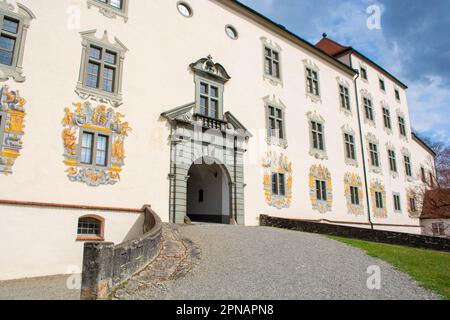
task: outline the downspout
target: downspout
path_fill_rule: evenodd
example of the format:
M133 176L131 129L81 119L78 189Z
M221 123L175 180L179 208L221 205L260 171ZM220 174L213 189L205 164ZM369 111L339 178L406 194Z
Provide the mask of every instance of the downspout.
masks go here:
M357 81L360 76L359 70L354 78L354 82L356 101L356 106L358 119L358 123L360 138L361 147L362 155L362 159L364 175L365 188L366 192L367 209L368 215L368 220L370 224L372 230L374 230L374 226L372 221L371 214L370 204L369 189L367 177L367 172L365 152L362 126L359 101L358 88ZM352 52L349 56L350 62L350 67L353 68L352 57Z
M237 204L237 149L238 145L237 140L237 136L235 136L234 139L234 191L233 189L234 197L233 201L234 205L234 219L237 226L238 223Z
M173 217L172 218L173 223L176 223L176 166L175 162L176 156L175 158L176 150L176 143L174 140L174 123L171 123L171 175L172 195L172 213Z

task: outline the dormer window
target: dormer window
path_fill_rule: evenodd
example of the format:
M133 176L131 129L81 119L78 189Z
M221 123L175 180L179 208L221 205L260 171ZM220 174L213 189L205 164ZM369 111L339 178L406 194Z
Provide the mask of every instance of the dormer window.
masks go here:
M226 71L220 64L214 63L211 56L207 58L201 59L190 65L191 68L195 75L196 93L196 104L195 113L201 116L217 120L223 120L223 99L224 85L230 78Z

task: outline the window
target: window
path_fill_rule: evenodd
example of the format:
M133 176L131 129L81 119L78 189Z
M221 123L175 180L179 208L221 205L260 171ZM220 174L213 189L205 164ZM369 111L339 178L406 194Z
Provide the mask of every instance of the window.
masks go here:
M353 135L346 133L344 135L345 144L345 148L346 156L347 159L356 160L356 155L355 138Z
M351 110L350 102L350 98L349 91L348 87L342 86L344 85L339 85L340 93L340 98L341 108L342 108L349 111Z
M359 207L360 203L359 192L359 187L355 187L351 186L350 188L351 200L352 205L358 205Z
M324 202L328 201L327 189L327 185L326 181L318 180L316 180L316 192L317 200L320 201L324 201Z
M29 9L25 9L21 4L17 4L19 9L17 13L7 6L0 10L0 71L4 74L1 74L0 79L5 80L12 78L18 82L21 82L25 81L25 77L23 76L22 63L24 52L24 48L27 31L31 20L35 18Z
M193 12L192 8L185 2L181 1L177 3L177 8L180 14L185 17L188 18L193 16Z
M100 217L96 216L86 216L79 218L78 222L77 235L77 241L104 241L104 219Z
M365 96L364 101L365 115L366 119L373 122L374 120L374 115L372 101L370 98L366 98Z
M383 108L383 114L384 124L385 128L390 129L392 129L391 118L390 114L390 110L386 108Z
M396 154L394 150L388 150L389 159L390 169L391 172L397 173L397 169Z
M412 177L412 173L411 160L409 156L405 155L404 157L405 167L405 172L408 177Z
M201 115L215 119L219 119L220 103L220 91L219 86L202 81L200 83L200 89L199 112Z
M393 195L394 205L394 210L397 212L401 212L401 201L400 196L399 194L395 194Z
M407 135L406 131L406 127L404 118L399 116L398 119L399 123L399 127L400 133L402 136L406 136Z
M197 202L202 203L204 202L204 191L205 190L201 189L199 191L199 201Z
M445 227L443 222L439 222L441 223L433 223L432 226L432 231L434 236L445 236Z
M430 187L433 188L434 188L435 184L435 182L434 177L432 172L430 172L429 175L430 183Z
M96 132L82 131L81 135L80 152L79 161L81 165L97 167L108 167L110 163L109 159L110 157L109 136L101 134Z
M307 92L316 96L320 96L319 80L318 76L318 72L310 68L306 68L307 84Z
M281 196L285 196L286 194L286 186L285 181L286 183L285 176L286 175L279 173L273 173L272 176L272 193L275 195Z
M367 80L368 80L368 78L367 69L363 67L362 66L360 70L362 79Z
M369 146L370 151L370 155L371 165L375 167L380 167L379 157L378 150L378 145L374 143L370 143Z
M86 33L82 33L83 43L82 63L77 90L80 97L85 98L90 96L103 99L109 102L115 107L120 106L122 98L121 94L122 82L122 74L124 54L127 50L117 39L115 44L111 45L106 38L100 40L95 37L95 30Z
M414 197L410 197L409 200L410 206L410 210L412 213L416 213L417 212L416 203L416 199Z
M229 38L233 40L234 40L238 39L239 35L237 31L233 26L229 25L228 24L225 28L226 33Z
M280 65L280 56L279 52L276 51L271 48L267 47L265 47L265 74L274 78L279 79L281 78Z
M108 18L115 18L120 15L126 23L128 19L128 6L129 0L88 0L88 8L93 6L99 8L99 12Z
M385 83L386 82L382 79L379 80L380 89L384 92L386 91Z
M376 207L378 209L384 209L383 193L381 192L376 191L375 193L375 197Z
M268 118L269 126L269 136L272 137L277 138L282 140L285 139L284 128L284 113L282 109L271 106L268 106L269 114L268 113L269 120Z
M422 166L421 168L421 179L423 183L427 183L425 170Z
M312 139L312 143L313 149L317 149L318 150L323 151L325 150L324 137L324 129L322 124L314 121L311 121Z
M395 97L397 101L400 101L400 93L398 89L393 90L395 91Z

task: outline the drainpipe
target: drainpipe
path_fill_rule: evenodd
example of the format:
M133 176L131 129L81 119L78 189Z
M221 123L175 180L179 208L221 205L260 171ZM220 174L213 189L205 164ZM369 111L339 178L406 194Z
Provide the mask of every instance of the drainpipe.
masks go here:
M234 218L237 226L238 222L237 205L237 149L238 145L237 140L237 136L235 136L234 139L234 192L233 190L234 196Z
M174 123L171 123L171 144L170 142L171 148L171 174L170 174L172 189L173 187L172 194L172 218L173 223L176 223L176 162L175 164L176 156L176 143L174 140L174 127L175 127Z
M356 101L356 106L358 119L358 123L360 138L361 147L362 155L362 159L364 175L365 188L366 192L366 196L368 216L368 220L370 224L372 230L374 230L374 226L372 221L371 214L370 204L369 189L367 175L367 171L365 153L363 133L362 126L359 101L358 88L357 81L360 76L359 70L354 78L354 82ZM353 68L352 57L352 53L350 53L350 67Z

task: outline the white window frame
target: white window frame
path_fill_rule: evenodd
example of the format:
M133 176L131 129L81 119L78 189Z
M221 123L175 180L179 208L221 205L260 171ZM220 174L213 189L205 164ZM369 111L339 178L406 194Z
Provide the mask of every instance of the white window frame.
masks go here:
M212 119L219 120L223 120L224 113L223 110L223 103L224 87L223 83L217 82L202 76L196 75L194 80L196 85L196 113L201 116L205 116ZM218 89L218 94L217 101L218 99L217 113L216 117L211 117L211 110L209 104L208 106L209 110L208 115L201 114L201 106L200 102L202 96L207 96L201 93L202 84L208 85L208 88L211 89L211 86ZM212 98L208 94L208 103L209 103Z
M375 135L369 132L366 136L367 150L369 167L371 172L379 174L382 174L382 169L381 154L380 145L379 141ZM378 162L378 166L375 165L372 160L372 155L373 151L371 147L371 145L375 145L376 147L376 153Z
M310 155L316 158L317 159L323 160L327 160L328 158L327 154L326 139L325 121L324 118L319 115L315 112L311 112L307 114L307 115L309 126L310 148ZM313 122L322 126L322 134L323 150L319 149L314 148L314 139L313 128L312 124Z
M358 167L357 136L354 130L347 125L341 127L342 133L344 156L345 163L350 166L353 166ZM353 145L354 159L348 157L347 154L347 143L346 136L350 136L353 137Z
M18 21L18 29L17 34L14 34L15 41L15 45L13 53L13 59L11 65L0 64L0 81L6 81L11 78L17 82L23 82L27 79L23 74L23 62L26 40L31 21L36 18L32 11L25 6L17 2L17 9L5 1L0 1L0 29L2 29L4 16L6 16ZM6 31L1 30L1 33L7 36L12 34Z
M107 0L103 1L99 0L87 0L87 5L89 9L93 7L97 7L98 8L100 13L104 15L105 17L114 19L118 17L119 17L123 18L125 23L128 21L128 12L129 4L130 0L121 0L122 2L122 8L120 9L113 6L110 3L111 0Z
M414 173L413 164L411 156L411 152L406 148L404 147L401 152L403 157L404 174L405 174L406 181L411 182L415 181L414 180ZM411 174L409 176L408 171L408 165ZM408 159L410 161L405 161Z
M362 90L361 91L361 96L362 110L364 117L364 123L365 123L371 126L376 127L376 112L375 107L373 102L374 100L372 95L365 89L364 89ZM370 101L370 106L371 114L373 119L371 119L367 117L366 106L366 101Z
M310 59L304 59L303 61L304 65L305 83L305 89L306 97L311 99L312 102L317 103L322 103L321 93L322 87L321 89L320 70L316 63L315 63ZM308 72L309 70L317 74L317 78L316 80L317 84L317 88L318 94L314 93L314 86L311 87L312 91L311 93L309 90L309 85L308 85L310 77L309 78Z
M337 77L337 84L339 99L340 110L346 115L351 116L352 114L352 104L351 99L352 95L351 94L350 85L348 81L339 77ZM348 96L345 95L345 90L347 90ZM348 106L345 105L347 101L346 98L348 99ZM342 92L341 88L344 88L344 92ZM344 96L344 100L343 102L343 98ZM344 106L343 104L344 101Z
M274 95L275 96L267 96L263 98L265 110L266 134L266 142L270 145L274 145L279 146L286 149L288 146L288 142L286 126L286 107L284 103ZM279 135L273 136L270 131L270 107L274 107L276 109L281 110L283 119L282 124L283 136L284 137L280 139Z
M114 43L109 42L106 30L102 38L95 38L96 30L89 30L91 31L81 32L82 40L82 49L81 64L78 82L76 88L76 93L83 99L89 99L89 98L102 103L109 103L115 107L119 107L122 103L122 85L125 54L128 50L116 37ZM115 84L114 92L109 92L102 90L101 84L98 88L92 88L86 85L87 73L90 59L89 54L89 50L90 46L101 48L103 51L107 50L116 53L116 59ZM102 77L102 69L99 76L100 80Z
M263 79L268 80L272 85L277 86L283 86L283 79L282 56L282 48L278 44L271 40L265 37L261 37L260 39L262 43L262 57ZM266 73L266 49L270 49L272 52L276 52L278 55L278 59L279 77L276 77L271 74Z

